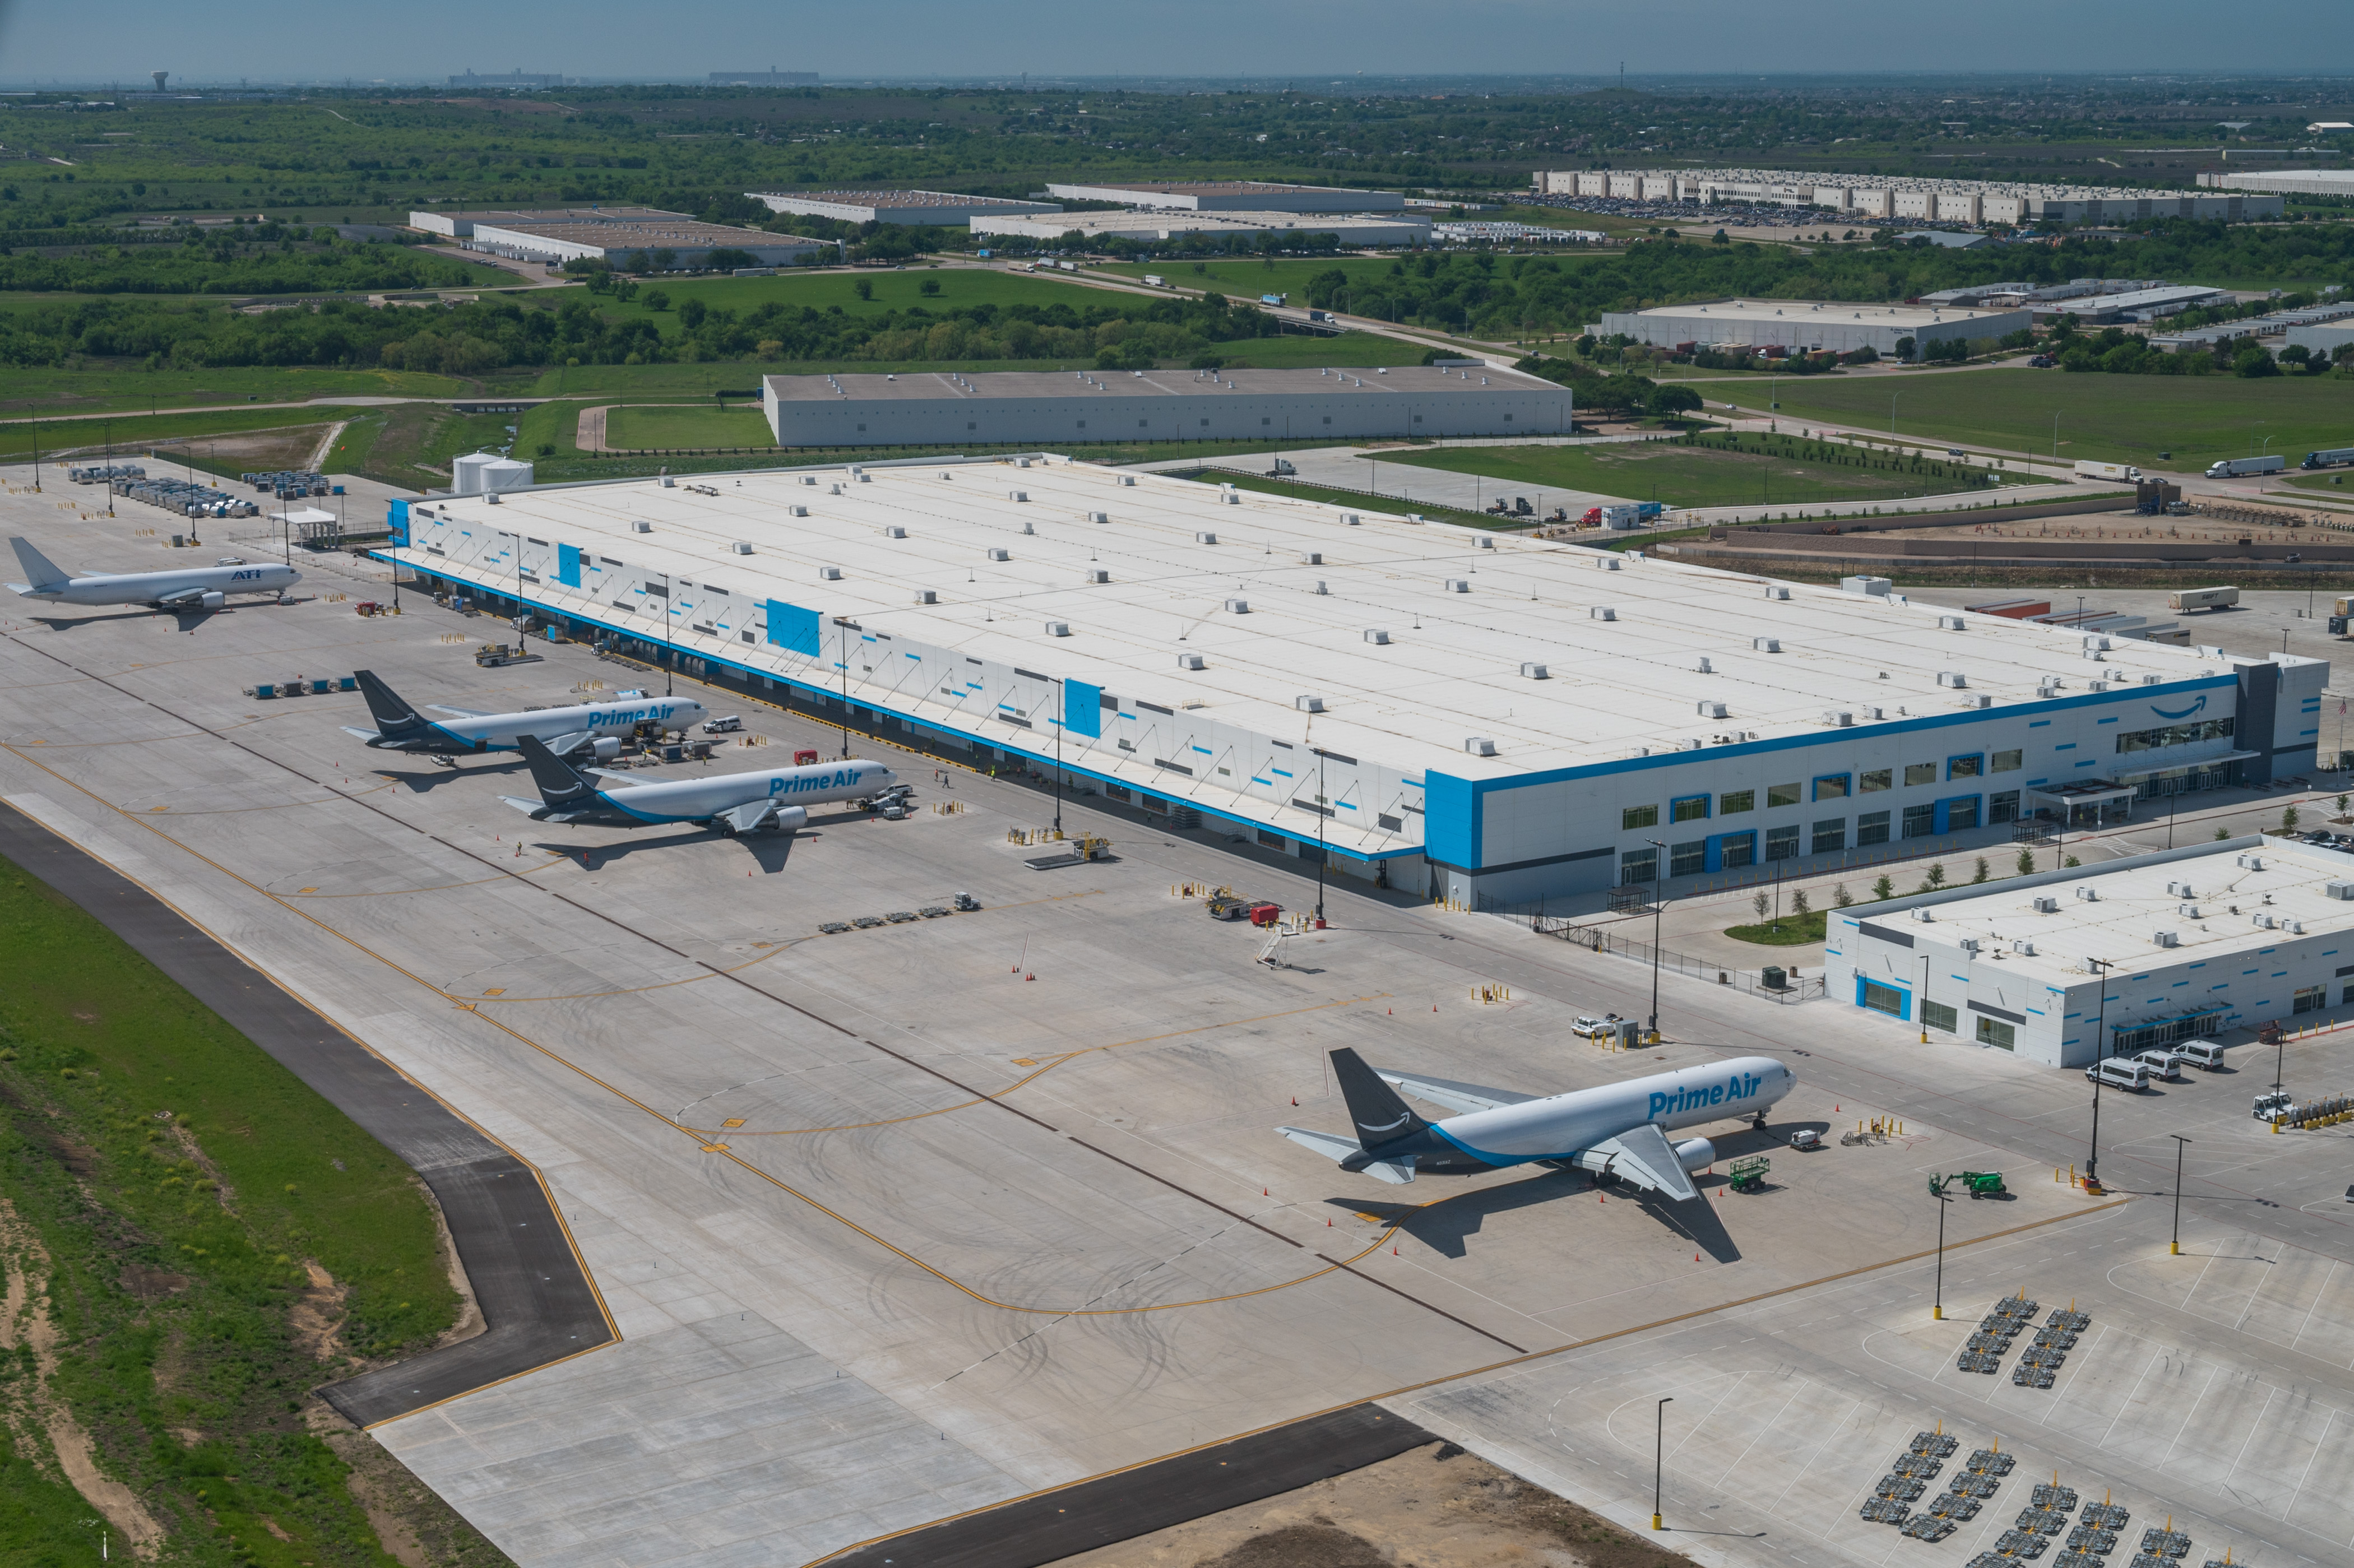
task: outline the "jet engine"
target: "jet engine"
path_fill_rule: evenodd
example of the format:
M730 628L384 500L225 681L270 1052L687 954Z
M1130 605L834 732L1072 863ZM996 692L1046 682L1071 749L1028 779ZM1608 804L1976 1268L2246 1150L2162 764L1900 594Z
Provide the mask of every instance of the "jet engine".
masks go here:
M621 741L617 736L599 736L594 739L591 748L596 764L610 764L619 758Z
M787 832L797 831L806 827L809 818L807 809L798 806L779 807L773 815L770 824L776 830Z
M1704 1138L1696 1138L1675 1145L1674 1153L1686 1171L1695 1173L1702 1171L1716 1161L1717 1154L1712 1140Z
M225 604L225 595L218 591L208 591L202 594L196 602L204 609L209 611L221 609Z

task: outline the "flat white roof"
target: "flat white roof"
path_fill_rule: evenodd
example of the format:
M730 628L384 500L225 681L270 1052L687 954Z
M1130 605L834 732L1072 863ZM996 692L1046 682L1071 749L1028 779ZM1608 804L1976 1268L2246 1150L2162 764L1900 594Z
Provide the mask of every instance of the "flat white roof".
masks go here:
M2088 663L2078 632L1793 584L1779 599L1755 577L1526 538L1242 491L1227 504L1214 485L1056 459L869 467L864 482L831 469L813 485L790 473L708 476L709 491L630 482L431 503L471 530L499 529L584 547L608 561L855 620L864 626L1171 706L1204 704L1215 719L1277 738L1308 738L1302 695L1321 696L1312 743L1393 766L1486 779L1620 760L1734 735L1830 736L1825 709L1854 711L1858 736L1874 722L1961 715L1982 694L1997 705L2036 702L2039 683L2058 678L2060 696L2084 696L2093 677L2127 683L2227 677L2233 666L2191 649L2126 641ZM1471 736L1494 738L1497 757L1467 755ZM1726 703L1728 717L1700 716L1702 700ZM402 557L429 570L447 568L413 548ZM1201 654L1205 669L1180 670L1178 653ZM1966 691L1939 683L1940 672L1960 673Z
M2354 884L2354 855L2274 839L2253 846L2243 839L2205 854L2109 869L2087 868L2070 881L2009 888L2000 883L1983 895L1928 905L1933 919L1925 926L1902 910L1863 916L1865 923L1949 946L1967 937L1980 942L1978 957L2058 987L2084 983L2092 974L2086 958L2112 964L2117 977L2267 948L2304 938L2354 932L2354 901L2328 896L2330 883ZM2037 897L2054 899L2057 909L2047 914L2034 907ZM2155 938L2158 932L2173 932L2176 946L2164 948ZM2021 939L2034 944L2032 956L2013 949ZM2077 896L2079 887L2096 891L2096 900ZM2261 870L2238 863L2252 855Z
M1145 208L974 217L970 222L974 232L1025 235L1035 238L1055 238L1075 230L1083 234L1165 238L1186 234L1298 230L1308 233L1330 233L1344 239L1353 234L1426 234L1434 227L1429 217L1401 212L1366 214L1269 211Z
M1801 319L1820 319L1886 327L1911 327L2016 314L2011 311L1985 310L1952 305L1938 306L1889 305L1840 302L1733 299L1652 308L1633 313L1640 317L1682 320L1702 316L1729 323Z
M1235 370L1219 372L1131 371L996 372L970 376L940 372L822 375L791 374L763 376L769 399L780 403L831 403L844 400L1028 400L1106 395L1234 399L1275 395L1312 395L1329 397L1435 396L1472 390L1564 392L1558 384L1515 371L1485 366L1451 369L1417 365L1385 367L1346 366L1320 369Z

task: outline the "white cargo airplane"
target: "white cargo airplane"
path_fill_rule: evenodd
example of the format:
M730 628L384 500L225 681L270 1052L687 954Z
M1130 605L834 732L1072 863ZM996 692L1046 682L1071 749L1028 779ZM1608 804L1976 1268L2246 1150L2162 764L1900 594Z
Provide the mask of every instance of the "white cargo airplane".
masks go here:
M344 726L346 733L363 740L371 748L451 757L515 749L522 736L533 736L559 757L589 748L600 761L613 760L620 740L644 723L682 731L708 716L705 705L688 697L648 697L639 694L601 702L504 714L429 705L431 711L450 716L440 720L427 719L369 670L354 672L378 727L373 730Z
M640 782L625 774L592 768L584 772L605 783L603 789L527 734L517 741L540 791L540 800L502 796L505 803L536 820L563 823L588 821L627 826L689 822L711 826L726 837L768 827L791 832L808 824L808 805L870 795L896 782L896 774L882 763L852 759L779 769L707 775L669 781Z
M1545 1097L1413 1075L1373 1070L1350 1048L1331 1052L1334 1072L1357 1131L1355 1138L1282 1126L1277 1132L1341 1164L1392 1183L1410 1182L1419 1172L1467 1175L1527 1162L1582 1170L1683 1202L1700 1197L1690 1173L1707 1168L1718 1156L1704 1137L1670 1145L1669 1130L1743 1117L1762 1131L1766 1109L1787 1095L1795 1081L1788 1068L1773 1058L1754 1055ZM1414 1112L1390 1086L1458 1113L1434 1124Z
M255 565L231 559L210 567L123 574L89 573L74 576L57 567L23 537L12 536L9 542L31 582L5 585L23 598L79 606L140 605L164 610L218 610L230 594L266 593L281 597L301 579L301 573L289 566L271 563Z

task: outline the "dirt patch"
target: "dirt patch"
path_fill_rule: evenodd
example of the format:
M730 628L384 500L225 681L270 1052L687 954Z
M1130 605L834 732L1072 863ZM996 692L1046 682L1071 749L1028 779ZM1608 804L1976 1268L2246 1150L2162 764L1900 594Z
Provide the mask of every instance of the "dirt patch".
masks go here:
M1436 1444L1287 1494L1064 1560L1056 1568L1691 1568L1691 1562L1449 1444Z
M312 1427L348 1466L347 1487L387 1552L407 1568L513 1568L511 1561L369 1435L343 1425L333 1428L316 1420Z
M24 1442L26 1425L36 1425L46 1436L56 1465L68 1482L111 1522L139 1557L151 1557L164 1533L134 1492L98 1468L93 1442L64 1402L53 1396L48 1386L57 1371L57 1330L48 1314L47 1296L36 1282L47 1279L50 1262L44 1248L5 1198L0 1198L0 1253L5 1254L5 1319L0 1319L0 1349L30 1351L36 1379L5 1414L19 1453L37 1449Z
M177 1294L188 1288L191 1281L187 1276L131 1264L125 1267L119 1277L119 1284L125 1292L140 1299L152 1301Z
M187 1160L203 1172L203 1179L211 1182L220 1206L226 1212L235 1213L235 1190L222 1176L218 1169L186 1127L175 1124L169 1130Z
M302 1263L310 1282L299 1301L289 1311L289 1328L296 1345L318 1361L325 1362L345 1354L339 1337L347 1289L313 1259L305 1258Z

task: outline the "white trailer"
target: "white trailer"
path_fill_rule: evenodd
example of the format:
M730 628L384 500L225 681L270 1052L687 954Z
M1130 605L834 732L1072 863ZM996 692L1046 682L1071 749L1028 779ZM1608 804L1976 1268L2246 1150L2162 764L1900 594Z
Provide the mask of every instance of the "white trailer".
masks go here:
M2179 611L2210 609L2237 605L2241 590L2236 587L2217 587L2199 589L2176 590L2169 597L2169 609Z
M2286 467L2286 458L2273 456L2221 461L2210 466L2205 471L2205 478L2236 477L2280 471Z
M2077 478L2116 482L2136 482L2142 478L2141 471L2134 465L2079 461L2074 465L2074 472Z

